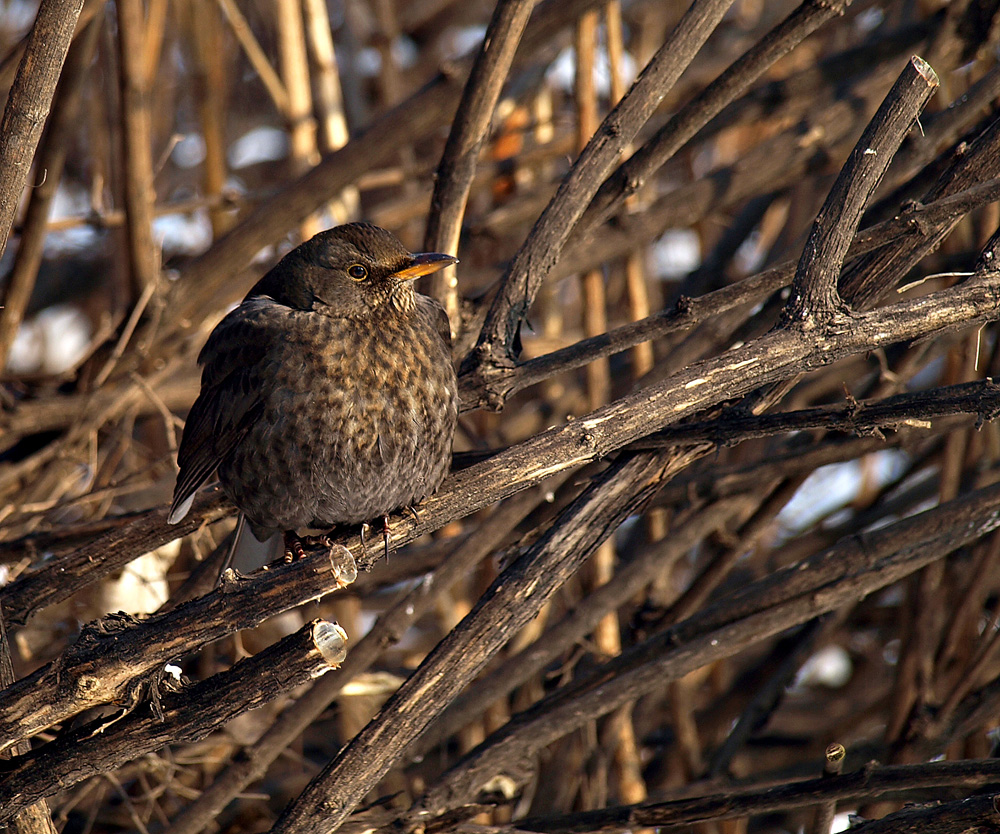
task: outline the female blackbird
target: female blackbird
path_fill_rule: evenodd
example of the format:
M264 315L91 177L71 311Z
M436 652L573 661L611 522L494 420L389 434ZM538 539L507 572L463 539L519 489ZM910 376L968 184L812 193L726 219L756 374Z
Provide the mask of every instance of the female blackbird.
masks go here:
M449 254L410 254L393 234L372 224L353 223L322 232L287 254L215 328L198 358L203 367L201 391L189 414L178 455L180 469L168 522L177 523L187 514L197 489L217 470L224 491L248 521L260 542L278 531L328 530L337 524L366 522L412 505L436 490L448 469L457 417L457 381L451 358L448 320L439 303L414 291L411 280L457 262Z

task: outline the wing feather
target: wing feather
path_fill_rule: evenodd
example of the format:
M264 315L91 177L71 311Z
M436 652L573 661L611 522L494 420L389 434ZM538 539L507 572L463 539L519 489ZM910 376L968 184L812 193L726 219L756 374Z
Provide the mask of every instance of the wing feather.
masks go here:
M241 304L226 316L214 330L199 356L199 362L203 367L201 392L189 412L178 454L179 471L168 521L176 524L185 517L197 491L243 438L263 408L261 366L276 332L275 324L279 306L269 298L254 298Z

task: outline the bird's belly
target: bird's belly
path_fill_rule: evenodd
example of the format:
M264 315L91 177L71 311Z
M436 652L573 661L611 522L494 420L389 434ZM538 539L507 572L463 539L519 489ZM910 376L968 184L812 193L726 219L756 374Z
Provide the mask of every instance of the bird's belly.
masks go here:
M284 362L275 384L264 399L263 412L220 470L220 477L231 498L258 527L279 530L361 523L414 503L435 490L448 470L456 416L454 375L450 365L430 364L419 371L420 385L397 366L387 370L374 363L361 370L343 362L332 368L313 357L294 366Z

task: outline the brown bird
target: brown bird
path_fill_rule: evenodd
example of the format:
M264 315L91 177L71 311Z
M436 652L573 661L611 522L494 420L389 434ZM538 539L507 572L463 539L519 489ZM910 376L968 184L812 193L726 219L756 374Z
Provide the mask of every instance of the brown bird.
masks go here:
M217 470L223 490L245 517L260 542L279 531L305 534L382 518L395 509L410 507L435 491L448 471L457 416L457 382L451 357L448 319L439 303L414 291L412 280L456 262L452 256L437 253L411 254L392 233L371 224L353 223L322 232L288 253L213 330L197 361L203 366L201 391L189 413L178 455L180 469L168 522L177 523L188 513L196 491Z

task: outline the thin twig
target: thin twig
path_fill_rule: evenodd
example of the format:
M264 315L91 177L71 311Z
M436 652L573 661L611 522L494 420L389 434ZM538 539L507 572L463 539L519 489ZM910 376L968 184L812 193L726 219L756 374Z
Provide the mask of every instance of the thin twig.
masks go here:
M514 359L514 343L522 321L539 287L557 260L574 225L604 178L721 19L731 0L699 0L690 7L675 30L640 75L630 91L615 107L581 153L507 269L486 318L471 361L477 373L487 373L490 366L502 367Z
M487 135L495 107L529 17L537 0L502 0L497 4L484 37L483 44L475 60L437 169L424 241L425 249L457 255L460 230L480 150ZM444 305L454 332L458 329L459 301L455 268L447 268L434 276L429 286L430 294Z

